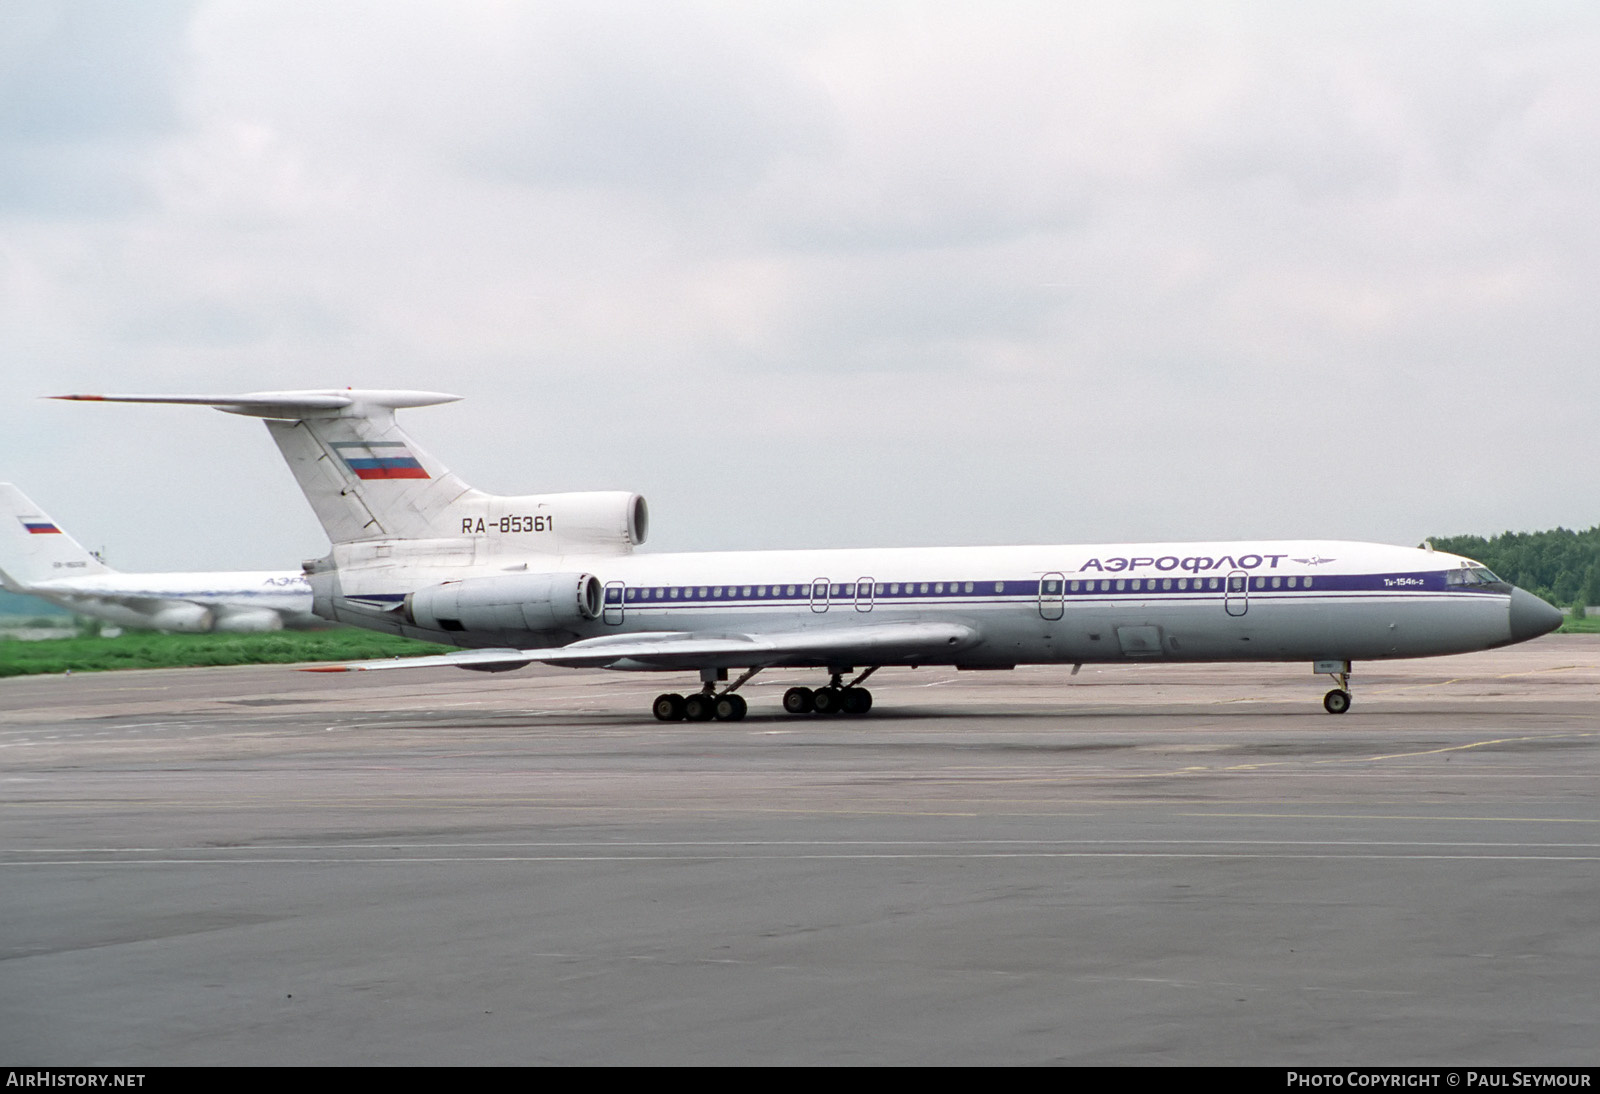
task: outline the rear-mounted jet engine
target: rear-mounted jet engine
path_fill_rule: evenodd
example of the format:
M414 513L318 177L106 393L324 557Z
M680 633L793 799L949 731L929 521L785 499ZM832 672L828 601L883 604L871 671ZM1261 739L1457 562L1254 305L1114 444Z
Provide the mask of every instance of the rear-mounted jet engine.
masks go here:
M571 631L580 624L598 618L603 610L604 589L598 578L589 574L524 574L470 578L419 590L406 596L402 610L405 620L420 627L447 632L474 631L509 633L525 632L544 633Z

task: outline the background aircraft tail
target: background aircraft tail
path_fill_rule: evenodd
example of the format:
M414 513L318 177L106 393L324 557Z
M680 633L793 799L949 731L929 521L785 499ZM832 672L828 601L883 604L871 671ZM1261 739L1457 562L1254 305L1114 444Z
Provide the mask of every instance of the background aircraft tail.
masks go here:
M15 485L0 483L0 582L13 591L26 591L27 587L41 581L111 572L109 568L66 533Z

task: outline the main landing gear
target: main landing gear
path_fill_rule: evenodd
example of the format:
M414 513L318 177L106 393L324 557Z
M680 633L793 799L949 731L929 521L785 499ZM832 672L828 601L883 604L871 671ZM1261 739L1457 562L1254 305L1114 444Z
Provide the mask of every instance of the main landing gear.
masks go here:
M653 701L652 712L659 721L681 721L701 722L713 720L734 722L744 719L748 708L744 698L734 692L761 670L753 667L719 693L715 688L718 674L717 670L702 670L703 691L688 696L672 693L662 694Z
M657 696L652 705L652 713L659 721L708 721L714 719L721 721L737 721L743 719L747 711L746 701L737 694L721 694L694 693L686 697L680 694L670 693Z
M848 684L841 684L842 672L832 672L829 686L813 690L803 687L788 688L783 699L784 710L790 714L817 713L827 715L843 714L852 715L865 715L873 706L871 691L858 685L877 670L878 665L866 670Z
M1349 690L1350 662L1318 662L1315 666L1316 671L1329 675L1339 685L1324 696L1323 704L1326 711L1331 714L1342 714L1348 711L1351 703L1351 694Z
M673 693L658 695L651 705L655 719L666 722L680 721L701 722L712 720L734 722L742 720L747 714L747 702L735 691L761 669L750 669L719 693L716 689L718 670L702 670L702 691L687 696ZM840 683L846 668L831 673L831 684L815 690L798 686L787 690L783 698L783 708L788 714L863 715L870 711L873 701L871 692L860 685L880 666L872 666L846 684Z

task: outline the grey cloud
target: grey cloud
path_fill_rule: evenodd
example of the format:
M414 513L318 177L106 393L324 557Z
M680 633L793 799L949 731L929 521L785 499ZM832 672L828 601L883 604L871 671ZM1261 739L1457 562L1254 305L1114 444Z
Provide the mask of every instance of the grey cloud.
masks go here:
M1031 165L1009 170L1011 164L986 176L983 168L962 169L952 162L947 168L909 172L892 180L869 182L872 170L852 163L834 163L825 181L802 169L765 193L760 234L774 245L793 252L866 253L982 248L1032 235L1073 230L1083 225L1091 212L1089 191L1082 177L1063 167ZM847 191L839 193L837 179L857 175Z
M349 332L347 322L316 300L287 298L236 300L210 299L193 300L141 310L125 320L115 334L121 340L135 344L168 345L203 347L237 347L277 341L325 341Z
M178 122L176 83L181 74L184 36L194 5L186 2L121 3L114 0L58 0L54 2L11 3L0 9L0 142L53 145L109 136L118 138L171 131Z
M143 204L149 196L138 158L147 142L177 129L180 121L178 94L191 3L171 2L127 4L106 0L61 0L57 2L15 3L0 8L0 148L7 165L0 177L0 208L50 215L79 213L118 214Z
M721 191L751 185L779 158L828 141L826 111L819 98L780 64L765 63L755 42L728 39L725 30L701 18L691 5L581 5L581 12L557 5L554 16L526 23L514 71L505 75L496 109L466 124L473 138L462 153L470 166L534 186L622 188L673 200L712 199Z
M971 369L983 358L987 347L999 342L1034 342L1046 336L1054 316L1064 308L1062 293L1051 287L975 275L971 272L905 261L862 271L838 270L820 272L806 293L807 304L779 339L782 355L767 362L810 373L874 371L897 372L909 377Z
M150 191L140 157L122 144L86 144L49 147L14 146L4 150L5 164L0 173L0 210L35 217L118 216L143 206L149 201Z

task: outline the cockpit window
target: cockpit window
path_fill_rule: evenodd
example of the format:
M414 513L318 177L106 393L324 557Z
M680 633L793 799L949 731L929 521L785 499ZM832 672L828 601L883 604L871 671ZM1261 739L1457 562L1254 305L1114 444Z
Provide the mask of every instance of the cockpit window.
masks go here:
M1464 565L1458 569L1447 572L1447 586L1484 586L1504 583L1492 571L1480 565Z

